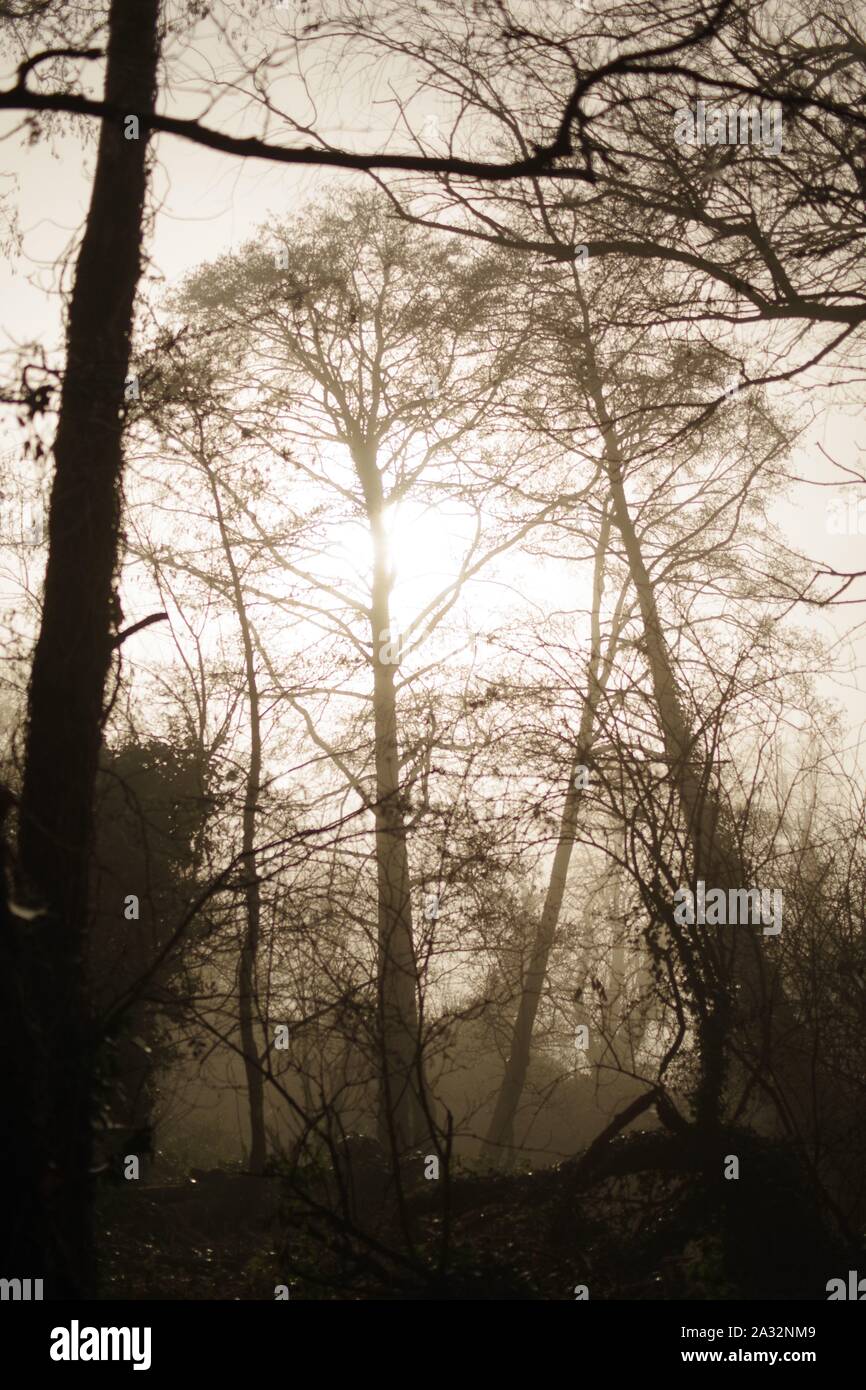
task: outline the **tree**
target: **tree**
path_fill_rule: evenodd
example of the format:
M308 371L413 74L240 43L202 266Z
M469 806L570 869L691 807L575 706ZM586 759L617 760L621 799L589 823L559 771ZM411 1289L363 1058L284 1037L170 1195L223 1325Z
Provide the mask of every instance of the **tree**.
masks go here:
M447 477L455 451L466 451L491 411L520 344L504 347L504 320L490 327L493 284L488 268L385 220L380 199L357 196L326 209L313 221L272 232L273 250L255 245L192 278L177 301L176 314L206 346L212 381L209 411L225 412L212 391L228 389L214 352L230 356L240 381L262 380L258 394L247 389L243 417L230 410L243 438L270 449L338 503L345 527L347 501L369 531L372 561L367 602L314 576L313 588L330 607L338 597L352 624L363 623L363 639L354 636L345 619L323 609L325 628L350 638L353 653L372 673L374 789L370 795L305 712L311 736L349 780L375 818L378 932L379 1044L381 1052L380 1137L396 1154L420 1141L432 1124L423 1078L418 967L416 963L398 695L403 646L418 644L442 623L467 579L533 524L531 518L504 540L483 548L479 528L456 579L428 601L403 634L397 631L390 599L394 583L387 513L415 498L440 502L454 487ZM283 555L248 511L256 545L288 575L309 582L308 572ZM264 344L271 366L259 366ZM275 445L280 433L286 433L288 447Z
M88 875L93 795L104 710L104 689L119 626L115 595L125 379L127 375L134 300L139 274L147 171L146 139L126 140L121 123L105 121L101 129L91 201L77 264L67 329L67 360L62 390L49 523L49 549L41 626L30 678L24 779L20 800L18 858L33 921L14 922L5 949L3 1025L12 1056L29 1055L19 1109L6 1112L12 1131L0 1148L9 1167L5 1187L19 1194L5 1248L15 1267L38 1269L50 1297L82 1295L90 1288L89 1181L92 1039L82 971L88 907ZM112 108L153 110L158 54L158 0L130 6L115 0L110 9L105 98ZM20 1127L32 1125L34 1152L21 1164Z
M100 58L100 50L73 48L38 51L19 65L15 86L0 95L0 109L36 112L66 112L115 121L133 115L143 133L167 133L237 157L255 157L281 163L364 171L390 170L475 178L495 183L535 177L593 183L596 177L587 140L574 138L575 125L582 129L594 87L607 76L647 71L644 65L654 59L686 52L714 33L733 0L722 0L714 12L696 24L681 19L677 38L658 47L634 46L575 80L574 69L543 144L532 141L532 122L526 131L517 123L516 156L505 160L482 159L449 151L447 157L426 154L416 136L409 139L411 151L358 152L335 148L303 118L287 118L291 129L316 143L293 147L275 144L263 137L235 135L206 125L201 119L180 118L154 111L147 102L123 104L107 94L101 103L77 92L36 90L28 85L29 76L43 63L57 56L85 61ZM260 108L267 124L275 99L262 85L263 64L240 64L230 80L236 88L243 87L251 102ZM303 14L282 53L287 67L297 67L297 59L304 46L326 35L328 22L310 23ZM339 38L345 41L346 31L383 42L365 12L358 14L348 5L345 14L332 23ZM484 3L479 11L498 38L502 32L499 5ZM528 32L512 22L504 30L505 43L512 46ZM473 58L487 56L472 44L468 48ZM386 37L385 46L400 53L400 46ZM418 88L426 87L423 65ZM269 32L265 40L265 53L273 42ZM664 66L647 69L666 75ZM580 160L575 162L576 144L580 145ZM454 38L446 17L446 32Z
M612 18L517 19L501 6L459 4L381 21L350 2L334 21L289 34L285 53L343 40L411 62L408 84L395 89L406 139L366 152L330 148L323 132L289 145L154 111L158 6L111 7L105 101L68 92L69 72L101 55L82 44L33 51L0 110L74 114L98 122L100 141L92 200L71 298L43 619L32 672L16 890L2 906L3 1056L15 1093L6 1124L7 1177L22 1198L9 1223L11 1250L22 1267L45 1272L50 1294L88 1291L87 1136L95 1036L83 966L93 834L92 804L112 656L159 613L124 630L116 591L129 335L139 268L148 133L170 134L228 154L375 173L404 224L355 199L349 223L331 210L201 272L176 304L181 323L158 344L166 375L190 393L162 407L182 446L205 473L221 558L210 572L187 553L180 562L236 614L243 661L229 682L251 725L238 818L225 821L241 840L231 892L244 899L238 980L229 990L251 1104L254 1167L262 1162L264 1121L257 958L280 937L262 918L287 889L265 892L287 833L264 839L261 689L297 716L331 780L321 797L355 797L374 834L379 1125L396 1154L435 1131L427 1076L431 963L471 921L480 962L497 991L531 932L534 897L525 893L521 928L483 893L538 869L559 775L543 725L555 699L521 679L461 693L452 672L430 691L396 647L389 507L460 497L479 524L454 580L418 609L406 635L416 643L445 626L467 584L508 547L559 521L581 527L640 612L609 623L615 672L595 631L574 746L560 762L577 764L592 737L600 784L590 806L571 784L559 811L546 905L535 928L491 1143L508 1143L545 981L612 950L603 986L623 973L604 932L555 942L576 835L620 859L641 898L657 999L666 991L661 1072L698 1037L696 1121L710 1135L763 1086L787 1126L820 1146L841 1140L815 1114L838 1099L827 1064L810 1060L824 1023L801 1033L811 937L769 966L754 941L734 950L721 933L678 932L669 907L676 875L743 886L756 860L777 870L781 859L745 773L722 771L749 747L742 707L766 712L752 686L781 687L783 643L744 618L742 604L808 595L800 560L750 574L734 550L764 506L787 435L762 414L757 383L786 378L852 344L865 316L856 251L862 226L862 39L842 7L782 20L778 36L733 2L695 20L691 6L622 7ZM305 903L335 895L315 918L315 940L284 944L300 979L326 982L342 1042L326 1059L343 1070L369 985L356 943L366 926L368 897L341 814L297 834L328 848L304 883ZM678 112L700 95L780 101L787 131L778 152L753 141L719 152L678 142ZM525 828L519 857L472 823L485 798L474 769L497 772L505 701L527 711L520 748L507 748ZM327 634L328 656L312 651L300 696L250 602ZM798 903L821 902L814 949L827 973L857 959L850 912L838 941L826 923L820 880L827 861L804 845ZM278 456L292 502L316 502L297 529L257 515L244 491L261 457ZM335 527L361 521L372 543L368 591L333 582L328 551ZM462 904L482 904L452 929L421 921L411 898L437 871L437 853ZM432 83L456 104L444 153L430 154L411 105ZM567 277L587 263L611 268L607 309ZM719 326L736 320L761 336L762 355L720 348ZM832 1035L832 1057L845 1065L858 997L838 990L847 1023ZM522 317L508 285L521 258L529 268L520 291L544 300L544 314ZM266 124L275 106L254 63L240 72ZM733 368L744 440L739 450L720 374ZM645 337L662 328L667 370L645 369ZM426 800L435 780L459 793L459 811ZM556 453L583 469L580 487L562 484ZM304 999L308 1053L322 1019ZM532 786L538 747L551 787ZM44 7L23 3L11 12L23 25ZM422 235L410 222L437 225L450 239ZM331 712L345 698L359 714L347 721ZM805 355L794 341L803 324L813 331ZM185 916L147 971L190 924ZM684 477L694 487L686 509L677 502ZM750 650L721 637L745 629ZM189 444L203 418L211 437ZM263 338L273 355L260 376Z
M826 325L829 331L815 357L839 347L863 324L862 275L853 250L862 236L862 102L866 45L850 8L834 2L817 13L802 3L781 6L768 2L756 5L722 4L695 23L694 7L655 3L641 9L641 56L630 48L635 17L629 6L576 20L539 11L523 24L499 7L474 9L456 18L436 11L378 26L350 4L347 25L355 40L375 51L405 55L417 88L435 82L444 112L453 113L452 139L472 110L490 145L545 150L565 104L591 176L564 192L546 180L531 187L537 215L531 230L524 221L525 199L505 200L481 181L455 183L442 171L440 200L411 180L392 187L396 208L457 234L567 263L581 256L612 263L623 258L658 265L666 308L683 323L724 322L742 316L751 322ZM750 125L747 139L711 123L705 142L695 129L697 100L714 109L780 108L764 133ZM407 127L413 129L411 96L394 96ZM413 192L425 193L426 203L412 203ZM524 46L533 50L533 64L524 62Z
M529 1063L533 1029L564 895L592 751L598 705L606 690L610 678L622 624L627 585L622 588L608 639L602 651L601 610L605 568L611 528L610 514L605 509L599 530L593 578L592 643L586 670L586 691L578 736L561 815L560 826L544 904L538 923L529 964L522 986L505 1072L486 1138L485 1149L490 1157L506 1156L513 1141L513 1126Z

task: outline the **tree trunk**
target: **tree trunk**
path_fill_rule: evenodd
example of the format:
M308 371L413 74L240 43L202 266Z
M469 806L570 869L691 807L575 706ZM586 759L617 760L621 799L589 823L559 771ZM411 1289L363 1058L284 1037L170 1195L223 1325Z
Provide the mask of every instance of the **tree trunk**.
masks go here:
M694 877L714 886L739 886L744 878L739 856L733 856L722 826L719 804L705 777L698 778L693 769L701 756L683 708L653 589L628 506L623 483L623 458L617 433L608 410L600 377L593 361L587 371L586 386L595 406L605 446L605 461L614 518L621 536L641 613L644 643L663 740L692 845ZM698 1007L702 1078L696 1094L697 1122L707 1125L719 1124L722 1115L727 1038L730 1028L733 960L732 941L724 942L723 929L702 927L683 934L681 949L689 956L691 990Z
M84 973L93 794L104 714L104 689L111 656L118 551L124 391L129 362L134 300L141 269L142 222L147 179L145 138L126 139L122 123L102 122L91 199L71 296L49 522L49 547L42 617L30 678L24 778L20 805L19 854L23 890L45 913L28 923L14 921L15 980L7 983L3 1027L19 1034L31 1067L25 1113L16 1117L19 1135L29 1129L35 1151L29 1171L16 1173L16 1150L3 1156L6 1222L14 1222L6 1257L10 1274L44 1278L47 1297L86 1296L92 1281L89 1180L92 1043ZM148 112L154 105L158 54L158 0L111 0L105 95L108 102L122 110ZM38 1260L39 1268L20 1267L24 1260Z
M564 896L577 827L582 791L576 784L577 769L584 765L590 754L596 710L608 678L615 645L614 633L602 668L600 630L600 614L604 577L604 565L610 531L610 516L605 512L596 551L593 591L592 640L587 672L587 692L583 707L576 749L560 821L557 844L542 913L538 923L530 961L523 983L505 1071L482 1150L483 1156L495 1166L509 1167L513 1157L514 1121L520 1102L529 1064L533 1030Z
M814 1131L819 1108L819 1090L829 1099L836 1090L829 1076L818 1085L817 1059L811 1054L778 972L768 969L761 937L754 928L698 926L684 927L678 945L697 1007L702 1076L695 1097L697 1122L715 1128L727 1118L726 1070L734 1048L776 1106L784 1125L800 1135ZM628 506L623 480L623 453L613 420L607 409L602 381L595 360L584 306L588 362L584 384L594 404L605 447L605 462L615 523L621 535L642 618L644 645L663 742L692 847L693 877L725 891L747 887L747 871L682 702L651 579Z
M418 978L414 947L410 881L406 830L400 795L400 771L395 683L396 664L399 659L390 625L390 596L392 581L384 522L384 501L381 478L372 450L359 446L352 452L364 493L373 544L373 573L370 614L374 669L374 722L377 793L375 811L378 903L378 1015L380 1058L379 1140L394 1156L424 1141L428 1133L418 1006Z
M238 982L238 1016L248 1098L250 1125L250 1148L248 1171L261 1176L266 1162L266 1136L264 1114L264 1080L255 1027L257 1000L256 971L261 919L261 893L255 849L258 801L260 796L262 756L260 709L253 641L241 584L225 522L217 481L209 469L208 476L223 548L230 574L235 608L242 636L250 725L250 755L246 781L242 825L242 855L247 878L245 890L246 925L239 959Z

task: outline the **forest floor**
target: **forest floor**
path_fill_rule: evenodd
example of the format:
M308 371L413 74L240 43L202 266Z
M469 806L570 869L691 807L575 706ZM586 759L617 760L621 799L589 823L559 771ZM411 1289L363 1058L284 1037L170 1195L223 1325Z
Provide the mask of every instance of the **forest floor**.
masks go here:
M189 1185L180 1183L170 1186L107 1186L98 1193L96 1207L100 1298L143 1300L225 1300L262 1298L262 1265L277 1255L267 1240L267 1232L241 1219L229 1226L223 1220L209 1221L205 1211L198 1212L192 1199L172 1201L173 1194L186 1199Z
M574 1222L563 1222L556 1200L525 1200L531 1175L513 1179L462 1179L454 1183L450 1215L425 1202L410 1217L417 1250L409 1268L400 1265L401 1223L396 1212L368 1211L357 1218L373 1241L341 1241L296 1198L280 1196L278 1180L273 1180L272 1211L263 1213L258 1202L244 1201L244 1179L231 1179L202 1195L188 1184L105 1186L97 1199L97 1227L100 1258L100 1297L107 1299L274 1300L276 1286L285 1284L292 1299L574 1299L574 1285L586 1276L586 1242L591 1239L596 1267L615 1254L606 1250L605 1222L581 1223L584 1251L575 1248ZM660 1278L656 1288L644 1279L619 1297L667 1297ZM439 1273L446 1223L449 1254L447 1269Z
M758 1188L730 1183L710 1192L690 1173L654 1172L606 1177L578 1193L567 1168L506 1176L460 1176L444 1188L425 1187L411 1194L401 1216L394 1204L369 1202L355 1219L366 1238L322 1210L321 1190L310 1191L318 1214L297 1187L290 1192L279 1179L213 1173L210 1182L105 1186L97 1202L102 1299L271 1300L278 1296L322 1300L417 1300L732 1299L820 1299L841 1255L798 1193L775 1172ZM413 1249L407 1257L407 1228Z

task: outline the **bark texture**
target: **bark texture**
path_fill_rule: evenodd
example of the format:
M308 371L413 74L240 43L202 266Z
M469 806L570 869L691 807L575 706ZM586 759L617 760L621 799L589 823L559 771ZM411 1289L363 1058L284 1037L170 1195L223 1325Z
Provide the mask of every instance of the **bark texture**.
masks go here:
M23 893L40 915L27 922L15 918L3 952L12 970L4 985L4 1028L16 1036L11 1050L27 1059L19 1094L4 1190L11 1231L10 1274L44 1278L47 1297L87 1296L92 1284L89 1183L93 1043L84 975L94 785L104 717L104 694L118 609L115 587L119 543L123 416L135 296L140 274L147 163L145 138L126 138L134 127L106 120L101 128L90 204L71 296L49 519L49 548L42 617L30 679L25 767L19 817L19 867ZM159 0L113 0L110 10L105 95L108 103L124 111L150 111L156 96ZM26 1172L18 1166L27 1132Z

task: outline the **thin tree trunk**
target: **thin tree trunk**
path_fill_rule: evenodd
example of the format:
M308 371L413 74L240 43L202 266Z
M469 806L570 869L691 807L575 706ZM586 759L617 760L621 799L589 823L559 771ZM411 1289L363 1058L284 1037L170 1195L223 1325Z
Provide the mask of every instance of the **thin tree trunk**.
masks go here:
M713 1128L727 1116L726 1071L732 1047L745 1048L749 1066L773 1099L785 1124L797 1131L813 1129L818 1106L816 1060L800 1040L802 1030L778 976L771 982L762 952L762 939L754 930L701 926L684 928L678 945L689 970L690 988L697 1003L702 1075L695 1099L697 1123ZM694 879L725 890L747 887L745 866L710 780L710 774L682 703L652 583L628 506L623 480L623 454L615 425L606 405L603 383L594 356L587 309L583 303L587 364L584 384L594 404L605 447L605 461L615 522L621 535L642 618L644 645L663 741L692 846ZM833 1090L832 1079L824 1077L823 1085Z
M622 937L618 937L612 946L610 968L608 973L605 1003L607 1016L605 1028L591 1031L587 1060L592 1071L603 1066L618 1067L617 1039L620 1028L624 1021L626 950ZM617 932L621 923L622 867L614 859L612 867L613 883L610 907L610 920ZM622 858L625 863L627 847L628 822L624 818L620 827L622 842Z
M15 921L15 982L7 983L3 1027L19 1032L32 1066L28 1112L15 1117L20 1130L31 1128L36 1157L32 1170L0 1182L13 1225L10 1273L44 1277L48 1297L81 1296L92 1283L89 1181L92 1048L84 971L94 787L104 714L104 690L111 657L118 552L124 389L129 363L134 300L141 269L143 213L147 181L146 138L127 139L122 124L102 122L91 199L71 297L49 522L49 548L41 624L30 678L24 778L20 806L19 851L21 879L31 901L44 907L46 914L25 925ZM123 110L150 112L156 95L158 0L111 0L105 95L108 103ZM38 1247L40 1268L20 1268L16 1242L28 1228L39 1234L21 1249Z
M256 971L261 919L261 893L255 849L258 804L261 790L262 753L260 707L252 632L248 620L242 587L226 526L217 481L209 469L208 474L222 544L230 574L235 609L242 637L249 713L250 749L242 823L242 851L246 877L245 897L246 925L239 960L238 1015L249 1107L250 1137L249 1171L257 1176L263 1172L267 1155L264 1113L264 1079L256 1036L255 1021L257 1002Z
M395 1155L423 1141L428 1131L418 1006L418 978L414 947L407 837L400 795L400 771L395 680L396 663L390 613L391 575L384 521L384 500L380 473L371 449L359 445L353 452L366 503L373 544L373 573L370 615L374 668L374 723L377 790L375 812L378 901L378 1013L381 1051L379 1139Z
M705 779L698 779L693 770L698 747L681 703L678 686L660 620L655 594L628 506L623 483L623 460L618 436L606 405L603 388L589 347L586 387L593 400L605 444L605 461L615 522L622 538L641 613L644 642L664 744L687 823L687 830L693 849L695 877L717 886L740 885L743 869L729 851L721 823L720 807ZM702 1077L696 1098L698 1123L716 1125L721 1118L725 1076L726 1039L731 1025L730 996L732 953L719 928L700 928L683 939L693 960L690 983L699 1007Z
M587 686L575 754L569 775L569 783L561 815L557 843L542 912L538 923L530 961L523 983L503 1078L482 1150L483 1155L491 1164L507 1167L513 1159L514 1122L521 1098L529 1065L533 1030L562 905L577 829L582 789L576 785L577 770L585 764L590 754L596 711L608 678L615 648L616 634L612 634L604 664L601 657L600 612L603 591L605 559L610 531L610 515L605 511L596 550L593 589L592 632L590 657L587 666Z

